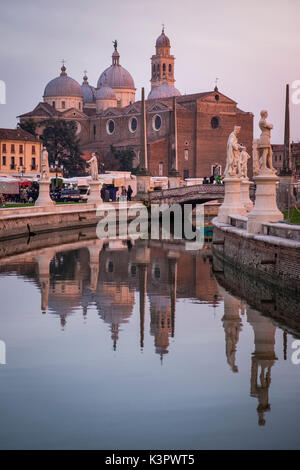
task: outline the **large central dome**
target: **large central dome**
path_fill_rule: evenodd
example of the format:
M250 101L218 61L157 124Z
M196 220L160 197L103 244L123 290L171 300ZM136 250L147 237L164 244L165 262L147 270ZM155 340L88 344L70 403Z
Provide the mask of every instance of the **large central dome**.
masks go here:
M109 87L114 88L120 88L135 89L134 81L130 73L123 67L119 64L119 60L120 56L117 50L115 50L112 56L112 65L105 70L100 76L97 83L97 88L103 87L107 78L107 83Z

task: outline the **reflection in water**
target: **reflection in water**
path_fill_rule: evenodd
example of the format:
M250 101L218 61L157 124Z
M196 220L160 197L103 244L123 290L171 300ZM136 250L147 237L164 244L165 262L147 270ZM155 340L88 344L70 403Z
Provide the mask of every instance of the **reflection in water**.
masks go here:
M283 293L248 278L230 267L213 263L209 245L199 252L187 252L180 243L138 241L132 242L117 240L105 241L91 238L88 229L86 233L69 233L67 242L48 247L43 246L42 240L35 240L36 246L24 253L12 252L0 259L0 271L2 275L16 273L23 278L31 279L40 288L41 300L41 314L57 316L65 336L72 318L80 311L86 324L90 311L95 310L98 316L108 327L113 351L118 351L118 343L121 334L125 334L124 327L133 321L134 311L138 311L138 334L132 337L141 351L145 351L145 336L149 335L154 353L158 355L162 364L176 352L176 335L182 339L182 322L178 324L176 318L177 310L185 316L185 326L189 317L189 306L195 305L201 316L201 304L209 304L222 313L218 321L214 321L214 328L222 329L222 347L226 358L215 357L215 366L224 369L224 361L228 363L230 380L234 380L231 371L238 377L246 371L250 380L250 396L257 400L258 425L265 425L267 412L271 410L270 399L271 369L279 362L275 352L276 325L283 330L283 341L279 346L286 361L287 357L288 332L298 337L300 328L298 299L286 299ZM248 353L248 362L239 362L239 351L245 332L251 326L255 342L252 354ZM207 324L203 326L204 331L198 331L205 336Z
M239 335L242 328L242 323L240 315L241 301L229 294L226 290L219 286L219 291L223 298L224 302L224 315L222 319L223 326L225 333L226 355L228 364L231 368L232 372L238 372L238 367L235 362L236 362L236 352L239 339Z
M260 426L265 424L264 414L271 409L269 402L269 389L271 382L271 369L275 363L276 358L275 351L275 336L276 328L268 318L264 317L258 312L248 306L247 319L253 328L254 334L254 343L255 349L252 356L251 377L251 396L258 399L258 405L257 410L259 418L258 422Z

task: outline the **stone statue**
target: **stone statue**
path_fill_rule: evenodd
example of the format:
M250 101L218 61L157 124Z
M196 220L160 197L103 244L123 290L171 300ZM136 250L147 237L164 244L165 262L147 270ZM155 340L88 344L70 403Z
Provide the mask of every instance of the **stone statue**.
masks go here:
M253 163L253 175L256 176L259 174L260 164L259 165L259 160L258 145L259 139L254 139L253 142L253 149L252 153Z
M248 178L247 173L247 169L248 159L252 158L251 157L247 152L245 149L241 151L240 156L240 176L244 178Z
M40 179L43 181L48 181L50 176L49 166L48 153L46 147L43 147L43 149L41 155L41 175Z
M90 165L90 171L91 177L93 181L98 181L99 177L98 176L98 163L97 158L95 153L92 153L92 155L91 159L86 162Z
M272 151L270 139L271 137L271 129L273 129L273 125L267 122L268 113L265 109L260 112L261 118L259 122L259 126L261 130L261 134L259 139L257 149L258 147L258 152L262 151L259 161L259 173L275 173L276 171L273 166L272 161Z
M229 136L227 144L227 156L226 165L224 173L225 177L240 177L240 161L241 151L246 149L238 143L237 135L239 134L241 127L239 126L234 126L234 130Z
M117 44L118 44L116 39L115 41L114 39L113 44L115 51L117 51Z

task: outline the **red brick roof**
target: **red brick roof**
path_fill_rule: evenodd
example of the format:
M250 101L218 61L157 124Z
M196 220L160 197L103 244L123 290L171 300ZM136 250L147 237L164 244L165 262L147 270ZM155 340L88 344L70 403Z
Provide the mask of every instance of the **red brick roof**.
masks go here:
M14 140L21 141L26 140L32 142L40 142L39 138L34 136L30 133L24 130L19 128L15 129L10 129L0 128L0 140Z

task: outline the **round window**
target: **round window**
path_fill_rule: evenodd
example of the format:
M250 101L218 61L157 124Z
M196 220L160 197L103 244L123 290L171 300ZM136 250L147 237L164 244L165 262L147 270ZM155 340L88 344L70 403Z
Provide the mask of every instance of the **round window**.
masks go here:
M109 120L107 123L106 129L107 127L107 133L109 134L113 134L113 133L115 129L115 124L113 120Z
M212 118L211 121L211 126L214 130L215 129L220 127L220 121L219 117L216 117L216 116Z
M132 133L136 132L138 124L137 118L136 117L132 117L129 122L129 129Z
M153 118L153 129L157 131L161 128L162 120L160 116L159 115L155 115Z

